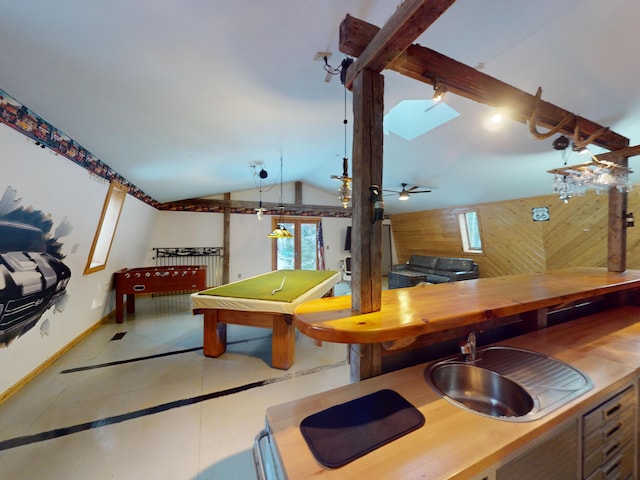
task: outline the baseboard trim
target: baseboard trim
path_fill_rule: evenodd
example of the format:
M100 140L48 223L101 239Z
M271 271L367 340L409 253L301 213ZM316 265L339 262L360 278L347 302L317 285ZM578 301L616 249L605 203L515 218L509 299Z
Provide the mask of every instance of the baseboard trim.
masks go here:
M115 311L112 311L74 339L41 364L15 384L5 391L0 394L0 404L1 404L23 388L26 385L66 353L74 346L96 330L104 323L115 316Z

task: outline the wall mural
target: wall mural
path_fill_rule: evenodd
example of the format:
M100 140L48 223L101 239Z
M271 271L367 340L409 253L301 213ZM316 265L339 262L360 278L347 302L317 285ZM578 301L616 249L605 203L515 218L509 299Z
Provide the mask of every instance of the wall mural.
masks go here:
M49 215L45 215L42 211L20 206L21 199L17 198L17 191L8 186L0 200L0 347L7 346L13 341L34 327L46 311L53 307L53 312L62 312L68 300L66 288L71 276L71 271L62 261L65 257L59 239L72 231L72 227L66 216L53 232L54 223ZM48 335L49 322L46 318L41 325L41 335Z

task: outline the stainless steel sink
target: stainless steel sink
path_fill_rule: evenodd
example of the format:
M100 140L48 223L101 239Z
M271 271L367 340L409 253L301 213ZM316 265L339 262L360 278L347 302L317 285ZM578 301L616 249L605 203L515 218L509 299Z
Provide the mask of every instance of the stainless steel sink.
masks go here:
M466 355L458 355L430 365L425 369L425 380L439 394L456 405L479 414L508 421L519 422L536 420L548 414L591 389L593 384L588 377L577 369L557 359L531 351L512 347L497 346L480 349L476 352L475 360L467 361Z
M445 363L437 366L432 372L431 378L436 389L442 394L471 410L495 417L520 417L530 412L534 406L534 401L531 395L522 387L509 379L490 370L468 364L456 363Z

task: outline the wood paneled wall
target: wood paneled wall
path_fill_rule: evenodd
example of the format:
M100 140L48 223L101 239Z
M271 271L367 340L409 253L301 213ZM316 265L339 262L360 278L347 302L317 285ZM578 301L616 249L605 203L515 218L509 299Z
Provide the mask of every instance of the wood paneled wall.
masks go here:
M488 277L535 272L578 266L607 267L608 195L591 192L583 197L573 197L566 205L555 195L549 195L448 209L433 210L401 214L391 216L392 232L399 263L406 262L412 254L473 258L479 265L481 277ZM477 210L479 219L483 249L483 254L464 253L456 214L471 209ZM627 269L640 269L640 220L638 226L627 229ZM532 218L532 209L538 207L549 207L550 220L535 222ZM628 211L633 212L635 207L640 204L640 193L636 189L628 194Z

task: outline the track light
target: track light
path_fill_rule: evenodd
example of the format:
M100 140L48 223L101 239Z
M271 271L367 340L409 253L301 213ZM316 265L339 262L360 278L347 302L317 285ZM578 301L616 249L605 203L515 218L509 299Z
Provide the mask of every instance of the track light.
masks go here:
M574 143L572 148L574 152L576 152L579 154L584 155L588 155L591 153L590 152L586 146L579 146Z
M442 101L447 91L447 87L438 82L437 81L434 85L434 93L432 97L432 102L433 100L436 104Z

